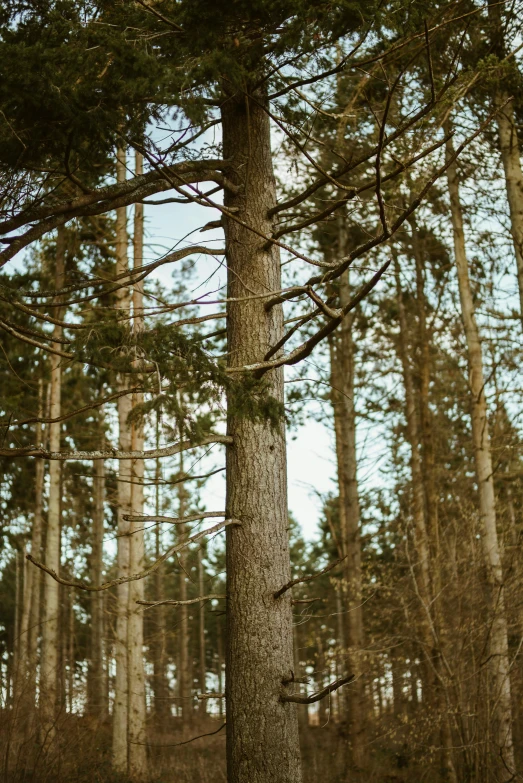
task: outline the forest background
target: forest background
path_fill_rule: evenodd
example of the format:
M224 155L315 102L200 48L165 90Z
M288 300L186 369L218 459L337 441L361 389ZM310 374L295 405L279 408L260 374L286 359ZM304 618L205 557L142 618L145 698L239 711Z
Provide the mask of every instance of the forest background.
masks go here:
M523 206L520 7L517 2L385 3L234 2L33 2L13 2L0 11L1 337L0 719L3 780L204 781L299 783L327 775L331 781L513 781L522 777L523 692L521 346L523 302Z

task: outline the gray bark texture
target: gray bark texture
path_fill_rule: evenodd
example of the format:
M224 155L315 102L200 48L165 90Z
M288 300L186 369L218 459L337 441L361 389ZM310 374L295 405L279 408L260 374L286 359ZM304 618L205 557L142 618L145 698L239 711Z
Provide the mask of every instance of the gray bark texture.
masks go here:
M253 420L238 414L230 395L228 402L228 433L235 440L227 451L227 517L240 520L242 525L229 528L227 538L227 757L228 783L301 783L301 772L296 705L280 702L281 682L293 668L293 634L290 590L275 600L274 593L290 579L286 474L286 445L283 419L276 425L265 419ZM267 215L276 198L270 143L269 119L262 107L264 96L257 92L254 101L243 95L231 95L222 103L223 141L224 155L231 163L227 176L241 188L238 194L225 191L225 206L237 208L238 218L267 235L271 235L273 227ZM228 297L242 297L277 290L280 286L280 260L278 248L268 246L261 238L231 218L225 219L228 274ZM266 311L262 298L228 303L227 327L229 366L257 363L282 336L283 313L280 305ZM283 368L267 372L265 393L283 404Z

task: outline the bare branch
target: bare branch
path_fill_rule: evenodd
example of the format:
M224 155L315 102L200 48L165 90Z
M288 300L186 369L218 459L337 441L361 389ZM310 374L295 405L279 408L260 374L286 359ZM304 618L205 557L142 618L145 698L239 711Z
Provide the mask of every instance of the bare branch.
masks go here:
M130 744L145 745L149 747L158 747L162 748L167 747L175 747L187 744L204 737L212 736L220 732L225 726L227 722L224 722L217 730L199 735L192 738L191 739L176 743L163 744L159 744L143 743L130 741Z
M222 594L211 594L187 600L175 600L167 599L154 602L150 601L140 600L136 601L137 604L149 607L154 607L167 605L180 606L184 606L215 599L217 600L222 599L226 599L228 595Z
M345 558L342 558L335 561L319 572L315 574L304 577L300 577L290 581L274 593L274 599L277 599L295 585L311 581L314 579L327 573L339 565Z
M183 517L168 517L164 516L124 515L123 518L126 521L138 522L140 523L153 522L175 524L183 524L207 518L215 517L226 516L226 513L221 511L209 511Z
M51 460L67 461L86 460L103 460L107 459L126 460L162 458L176 454L190 449L217 443L229 445L233 443L232 437L215 434L196 442L188 440L182 441L163 448L143 451L119 451L115 449L104 451L88 451L52 452L41 448L25 447L27 448L0 449L0 456L15 457L31 456Z
M344 685L349 683L355 679L355 676L352 674L333 682L317 693L308 696L304 696L297 694L281 694L279 698L280 702L288 702L300 704L311 704L321 700L323 698Z
M229 519L190 537L186 540L171 547L148 568L141 572L125 577L118 578L105 583L99 586L95 586L80 582L76 582L62 578L53 570L49 568L44 564L37 561L29 554L26 555L26 559L49 575L60 584L90 592L100 592L122 584L143 579L153 573L171 556L189 545L230 525L241 525L240 520Z

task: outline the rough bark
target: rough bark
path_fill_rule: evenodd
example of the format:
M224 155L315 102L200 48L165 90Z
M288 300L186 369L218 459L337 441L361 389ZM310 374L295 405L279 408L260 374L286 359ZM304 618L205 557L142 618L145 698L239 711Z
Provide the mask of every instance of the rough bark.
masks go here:
M49 740L54 736L55 713L58 695L59 638L58 631L60 611L58 583L49 576L44 576L44 597L42 643L42 660L40 684L43 726ZM59 574L60 568L61 483L61 465L57 462L51 461L49 465L49 491L45 554L45 564ZM58 356L51 353L50 360L51 369L50 418L58 418L61 414L61 367L62 359ZM60 290L64 284L65 240L64 228L59 228L57 234L56 251L55 288ZM60 451L61 423L50 423L49 428L49 446L52 451ZM62 326L54 325L53 337L60 339L63 333ZM59 343L54 342L53 347L59 347Z
M477 480L483 554L487 577L489 624L490 631L489 638L490 670L492 679L491 698L494 726L492 756L498 768L499 780L505 781L514 780L515 766L512 727L511 687L509 673L508 640L505 607L505 595L502 568L496 523L496 508L493 479L493 469L486 399L482 349L470 282L460 199L457 166L452 162L447 169L455 256L462 316L467 346L471 403L471 418L475 465ZM447 141L447 160L452 160L453 150L452 141Z
M118 773L126 774L128 769L128 684L129 678L127 648L129 592L129 582L116 586L116 606L115 661L116 665L113 714L113 736L112 745L113 767ZM132 464L130 460L120 460L118 478L118 521L117 578L129 576L130 540L129 533L130 523L123 518L131 513L131 496ZM125 206L117 209L116 230L116 276L125 272L128 268L127 247L127 215ZM126 451L131 451L131 432L127 422L131 411L132 401L129 396L121 396L117 402L119 437L119 449ZM128 287L118 290L117 306L124 317L129 314L130 302ZM120 149L117 154L116 170L118 184L126 181L126 153ZM120 388L128 388L126 377L120 377L117 381Z
M104 667L104 593L91 593L91 643L88 686L88 712L103 720L107 712L106 691L106 673ZM103 578L103 547L104 523L105 469L104 460L94 461L93 492L94 509L93 513L92 546L91 564L93 585L98 586L102 584Z
M293 668L293 640L290 590L275 601L273 593L290 579L286 470L286 445L283 419L275 424L265 418L252 419L238 413L235 397L231 392L228 399L227 429L234 441L227 451L227 479L226 502L227 516L241 521L241 526L229 528L227 536L227 762L229 783L300 783L301 775L297 716L295 706L280 701L281 683ZM225 190L225 206L235 208L240 219L270 237L274 227L266 214L275 204L275 185L272 163L269 120L261 105L265 97L258 92L253 101L243 94L227 96L221 106L224 156L231 164L227 176L241 188L237 195ZM257 235L228 217L225 222L228 269L228 297L244 297L280 289L280 259L277 247L268 247ZM251 299L227 303L228 360L231 367L261 361L268 350L282 337L283 313L280 304L266 311L262 299ZM265 393L283 405L283 369L267 372Z
M136 601L144 600L144 580L130 582L129 589L129 608L128 627L129 685L128 689L129 707L128 725L129 729L129 775L132 780L144 780L147 776L145 680L144 659L144 634L143 611ZM130 573L139 573L144 569L145 561L143 523L134 521L130 523ZM144 477L144 459L132 460L131 508L133 516L143 515L144 505L143 481ZM140 267L143 262L143 204L136 204L134 217L133 254L134 269ZM143 329L143 282L134 285L133 294L133 332L136 337ZM132 423L131 445L132 451L141 451L144 447L144 431L143 422L140 418ZM136 176L142 175L143 170L143 160L140 154L136 152ZM135 393L132 398L132 408L143 404L143 393Z

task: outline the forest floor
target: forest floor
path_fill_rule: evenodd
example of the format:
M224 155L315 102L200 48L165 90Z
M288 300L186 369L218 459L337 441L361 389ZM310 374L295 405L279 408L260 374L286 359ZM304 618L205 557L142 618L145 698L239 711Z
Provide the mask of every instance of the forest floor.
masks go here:
M111 728L109 722L101 723L95 719L67 714L59 720L55 738L45 751L35 736L27 738L22 744L16 742L5 713L0 712L0 731L2 758L0 781L7 783L127 783L127 778L115 775L110 768ZM149 728L148 748L150 783L226 783L225 735L224 720L218 717L196 716L192 721L182 724L182 719L168 718ZM392 743L386 746L376 744L369 759L368 767L363 776L354 773L347 777L346 745L343 726L332 722L323 727L313 726L302 727L300 735L304 783L316 783L320 780L326 783L369 783L418 783L421 771L419 761L410 758L405 746Z

